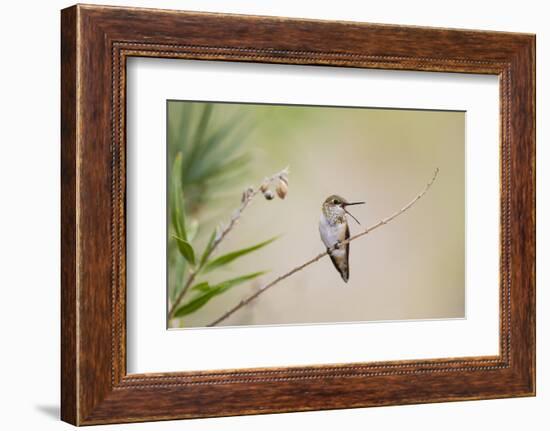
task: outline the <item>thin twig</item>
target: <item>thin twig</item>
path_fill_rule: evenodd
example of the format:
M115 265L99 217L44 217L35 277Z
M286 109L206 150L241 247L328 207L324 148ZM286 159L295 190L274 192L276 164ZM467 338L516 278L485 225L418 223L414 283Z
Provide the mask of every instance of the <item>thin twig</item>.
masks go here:
M334 247L330 248L273 280L248 297L242 300L235 306L207 326L212 327L217 325L226 319L240 309L245 306L266 291L283 280L289 277L321 259L335 249L343 246L356 239L368 234L379 227L388 223L411 208L415 203L425 195L435 181L439 171L437 167L432 178L418 195L406 205L388 217L383 219L359 233L345 240L340 242Z
M264 179L261 185L255 188L251 187L244 191L243 194L240 207L235 210L229 222L228 223L215 238L202 263L199 267L191 271L181 291L173 302L168 314L168 320L172 319L179 305L204 265L215 250L237 223L245 209L246 209L252 200L261 190L262 185L270 184L282 176L288 176L288 168L286 168L270 177Z
M170 320L174 317L174 313L193 282L195 280L197 273L196 271L191 271L186 282L184 286L173 303L169 311L168 315L168 319Z

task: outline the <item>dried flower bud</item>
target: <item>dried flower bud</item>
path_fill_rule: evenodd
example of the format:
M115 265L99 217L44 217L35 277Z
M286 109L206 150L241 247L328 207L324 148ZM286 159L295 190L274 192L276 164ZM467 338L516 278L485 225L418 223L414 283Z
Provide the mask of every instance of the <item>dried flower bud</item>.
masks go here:
M288 187L288 178L286 174L281 174L279 177L280 181L284 182L286 186L287 185Z
M276 190L277 194L280 199L285 199L286 196L288 192L288 187L286 182L281 178L276 188Z
M243 193L241 198L241 202L243 203L249 199L254 194L254 190L252 187L248 187Z
M260 187L260 191L263 193L265 193L269 188L269 182L267 178L261 185Z
M270 190L266 190L263 194L266 199L268 200L272 200L274 197L274 193Z

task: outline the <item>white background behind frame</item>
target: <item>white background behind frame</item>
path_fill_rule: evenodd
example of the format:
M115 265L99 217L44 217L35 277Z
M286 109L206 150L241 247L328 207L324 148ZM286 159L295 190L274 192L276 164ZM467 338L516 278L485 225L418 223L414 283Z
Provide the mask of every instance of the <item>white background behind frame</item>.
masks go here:
M132 373L341 363L448 357L498 355L499 309L499 93L498 77L490 75L452 74L443 73L369 70L363 69L145 58L129 58L127 66L127 332L128 373ZM166 330L165 306L166 296L166 99L204 100L243 102L454 110L466 110L466 237L466 319L462 319L336 324L207 328L187 330Z

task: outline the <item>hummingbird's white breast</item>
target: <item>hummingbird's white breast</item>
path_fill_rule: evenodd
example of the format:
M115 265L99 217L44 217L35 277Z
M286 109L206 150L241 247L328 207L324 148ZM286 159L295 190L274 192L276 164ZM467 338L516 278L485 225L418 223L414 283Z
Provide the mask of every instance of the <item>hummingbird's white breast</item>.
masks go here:
M333 246L337 243L345 239L346 225L345 223L337 223L331 224L327 219L324 214L321 214L319 225L319 230L321 238L325 246L329 248Z

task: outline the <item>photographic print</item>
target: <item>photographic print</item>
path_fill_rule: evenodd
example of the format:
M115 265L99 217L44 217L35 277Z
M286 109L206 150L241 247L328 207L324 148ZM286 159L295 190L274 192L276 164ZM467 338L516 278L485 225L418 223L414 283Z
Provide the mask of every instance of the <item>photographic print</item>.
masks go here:
M169 328L224 326L283 325L465 318L465 111L456 111L212 102L169 100L167 104L167 319Z

